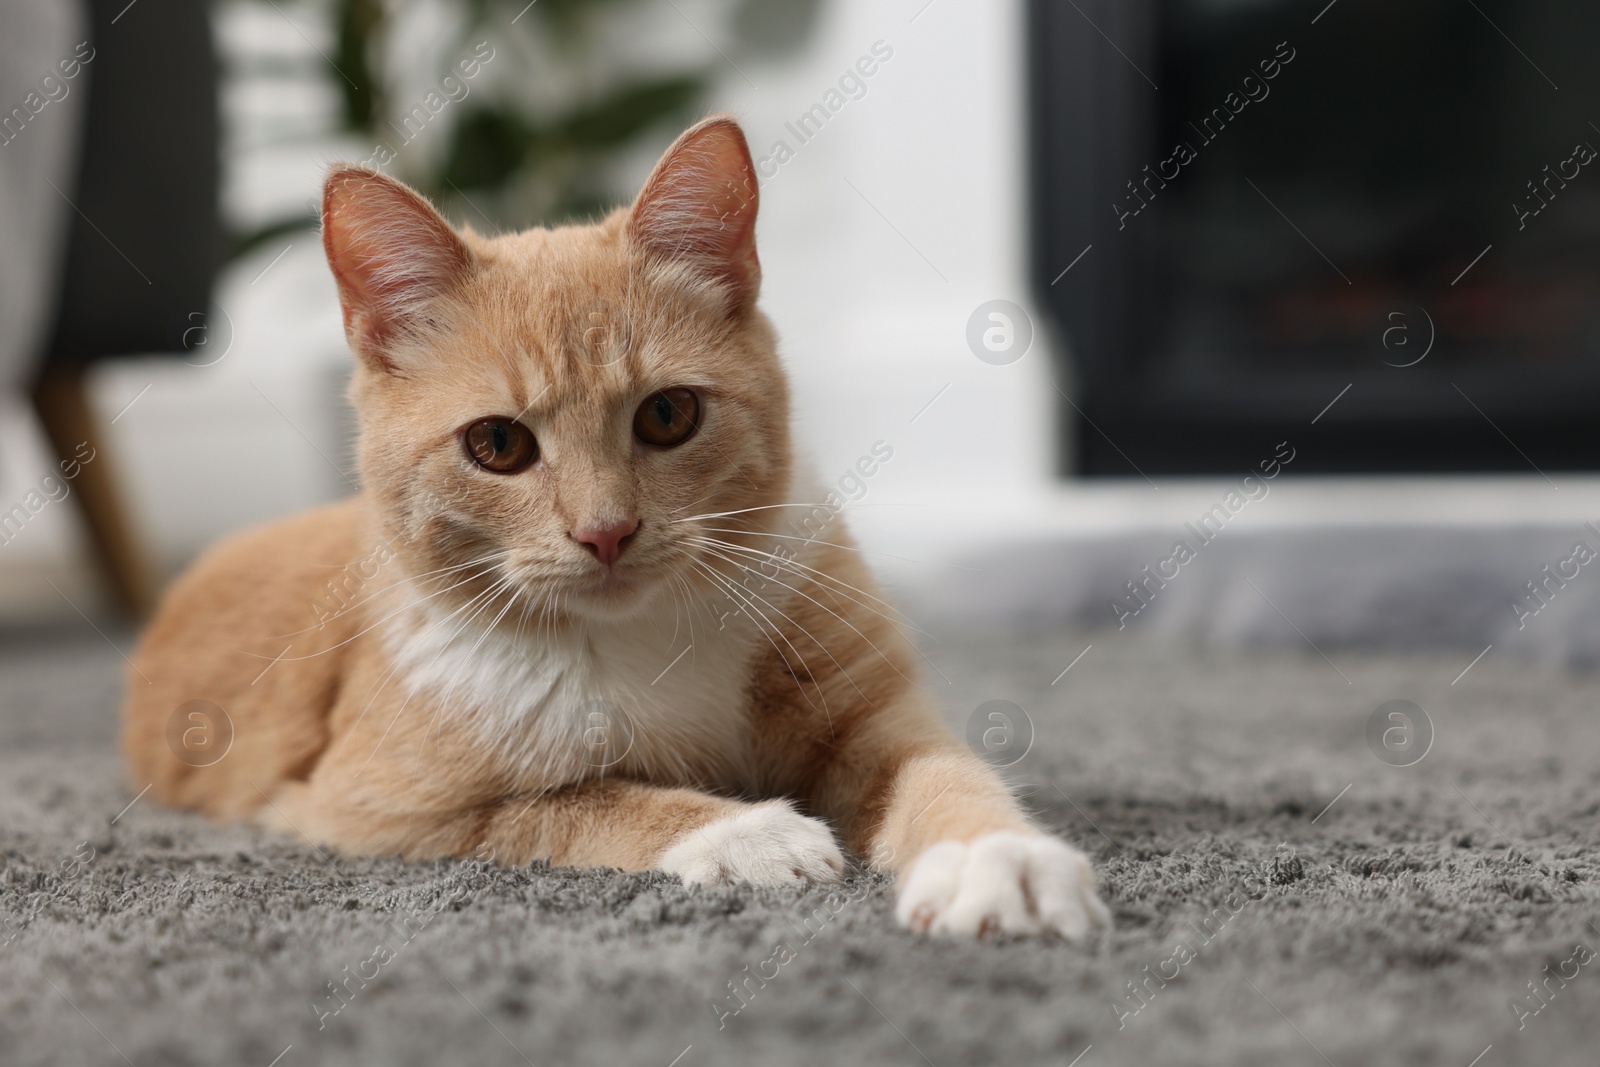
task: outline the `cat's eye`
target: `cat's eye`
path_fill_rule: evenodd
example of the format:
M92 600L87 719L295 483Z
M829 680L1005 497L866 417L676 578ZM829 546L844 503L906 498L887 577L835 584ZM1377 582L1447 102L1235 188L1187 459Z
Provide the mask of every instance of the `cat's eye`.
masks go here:
M697 430L700 417L700 404L697 395L691 389L676 387L653 394L642 403L634 416L633 426L636 437L644 443L661 447L672 447L684 443Z
M514 473L526 467L537 458L538 451L534 435L529 429L513 419L504 417L491 417L476 421L465 428L462 434L463 443L468 456L483 469L500 474Z

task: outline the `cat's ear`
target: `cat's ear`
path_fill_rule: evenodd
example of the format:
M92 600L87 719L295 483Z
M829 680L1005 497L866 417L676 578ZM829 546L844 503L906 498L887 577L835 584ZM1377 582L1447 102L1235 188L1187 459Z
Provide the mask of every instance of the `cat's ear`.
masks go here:
M744 134L736 121L724 115L703 120L680 136L659 161L634 204L628 226L631 241L647 255L687 263L725 287L735 312L754 302L759 290L760 269L755 246L755 226L758 204L757 177Z
M472 264L471 254L458 235L423 196L401 183L365 167L336 166L325 180L322 211L322 233L326 256L338 287L348 342L357 355L382 370L396 370L388 352L391 343L427 315L429 306L466 276Z

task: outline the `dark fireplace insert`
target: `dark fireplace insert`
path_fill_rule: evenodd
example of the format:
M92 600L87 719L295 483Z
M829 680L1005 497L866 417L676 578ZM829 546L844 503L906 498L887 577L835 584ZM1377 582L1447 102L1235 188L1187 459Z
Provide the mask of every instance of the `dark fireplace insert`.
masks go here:
M1029 18L1033 272L1041 305L1063 336L1061 453L1070 472L1107 477L1250 470L1286 439L1296 450L1296 472L1549 471L1600 467L1600 62L1600 3L1574 0L1031 0Z

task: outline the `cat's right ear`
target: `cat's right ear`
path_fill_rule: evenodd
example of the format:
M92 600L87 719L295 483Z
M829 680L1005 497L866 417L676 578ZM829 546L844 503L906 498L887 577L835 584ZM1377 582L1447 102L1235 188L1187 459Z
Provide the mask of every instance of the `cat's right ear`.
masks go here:
M322 206L322 235L327 259L338 287L347 339L356 355L378 369L392 372L397 369L390 355L392 343L426 315L431 304L465 278L472 265L471 253L451 226L423 196L402 183L362 166L335 166L325 181Z
M703 120L680 136L658 162L632 208L628 231L631 239L646 255L687 264L722 287L735 310L754 304L760 285L761 273L755 245L755 225L758 207L758 180L743 130L731 117L719 115Z

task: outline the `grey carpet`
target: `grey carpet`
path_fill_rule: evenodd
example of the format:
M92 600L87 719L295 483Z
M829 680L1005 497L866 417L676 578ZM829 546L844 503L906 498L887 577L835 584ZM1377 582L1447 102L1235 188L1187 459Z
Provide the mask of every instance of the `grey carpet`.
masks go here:
M1028 710L1038 736L1014 773L1042 820L1093 852L1118 928L1096 946L928 942L892 928L888 884L860 874L831 902L823 891L686 891L669 877L544 869L502 870L474 862L327 861L307 845L162 809L124 787L114 749L118 654L91 632L7 637L0 649L0 1064L331 1064L434 1065L979 1064L1269 1064L1500 1064L1593 1062L1600 1024L1600 962L1589 963L1519 1025L1510 1002L1573 956L1576 943L1598 947L1597 679L1490 654L1452 685L1469 657L1328 652L1221 653L1106 632L945 633L928 645L939 696L958 730L985 700L1010 699ZM1369 713L1393 697L1425 707L1437 736L1422 762L1402 769L1379 762L1363 738ZM720 1027L714 1007L782 944L775 975ZM1197 953L1133 1015L1126 985L1163 968L1180 941ZM327 984L364 969L335 1016ZM1051 685L1089 641L1094 648Z

